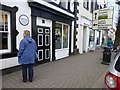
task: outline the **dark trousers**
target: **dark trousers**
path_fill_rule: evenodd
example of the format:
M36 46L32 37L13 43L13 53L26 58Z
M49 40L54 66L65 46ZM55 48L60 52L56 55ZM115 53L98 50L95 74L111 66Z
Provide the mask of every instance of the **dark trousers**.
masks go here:
M33 73L34 75L33 68L33 64L23 64L22 67L22 73L23 81L26 81L27 79L27 75L28 73L29 81L31 81L33 80Z

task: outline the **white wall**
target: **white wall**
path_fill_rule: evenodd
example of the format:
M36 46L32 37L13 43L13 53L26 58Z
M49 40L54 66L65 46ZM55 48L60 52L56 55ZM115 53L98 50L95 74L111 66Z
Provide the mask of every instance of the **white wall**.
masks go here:
M100 46L102 43L102 29L100 32Z
M63 49L59 50L55 50L55 54L56 60L59 59L61 59L69 56L69 49Z
M88 52L89 42L89 36L90 32L89 34L90 31L88 27L84 26L83 29L83 51Z
M71 40L71 52L73 53L74 40L74 21L72 21L72 27Z
M91 0L89 1L89 10L86 10L83 6L83 0L78 0L79 4L79 7L77 7L79 11L79 13L77 15L79 18L78 22L77 20L78 28L77 29L78 33L77 37L78 41L77 42L77 46L79 50L79 53L82 54L83 53L83 49L86 53L88 51L89 45L89 27L92 27L92 14L90 13L90 9L91 5L90 4L91 4ZM86 30L84 30L84 28L82 27L87 26Z
M80 26L78 39L79 43L78 41L79 53L82 54L83 52L83 26Z
M17 50L19 48L19 44L21 40L23 37L23 31L26 30L26 29L31 31L31 10L29 6L28 5L27 0L19 0L21 1L13 0L9 1L11 0L4 0L0 2L2 3L1 4L12 7L17 6L18 7L18 11L16 13L16 28L19 33L17 36L17 42L16 40L17 44ZM11 58L1 59L0 62L2 65L0 66L0 70L2 68L6 68L18 65L18 61L17 57L13 57L15 58ZM19 23L19 19L20 15L21 15L24 14L28 16L29 18L29 24L27 26L23 26Z
M6 59L1 59L0 61L1 65L0 66L0 70L3 69L15 66L19 65L17 60L19 59L16 57L12 58Z

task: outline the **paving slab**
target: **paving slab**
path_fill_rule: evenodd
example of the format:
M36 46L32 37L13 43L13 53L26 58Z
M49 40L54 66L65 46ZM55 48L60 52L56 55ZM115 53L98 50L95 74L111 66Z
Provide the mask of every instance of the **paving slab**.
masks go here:
M35 67L34 68L34 79L32 83L29 82L23 83L21 78L21 70L2 76L2 88L97 88L97 86L93 84L98 81L96 80L100 81L99 80L102 74L102 76L104 76L103 72L105 71L108 66L109 65L105 65L101 64L102 58L102 54L103 54L101 49L98 49L93 52L83 53L85 54L80 55L76 55L70 56L66 58L52 62L51 62L44 64L39 65ZM105 88L101 85L100 89L101 88ZM101 83L101 81L99 82ZM102 82L103 84L103 81ZM95 87L92 87L93 86Z

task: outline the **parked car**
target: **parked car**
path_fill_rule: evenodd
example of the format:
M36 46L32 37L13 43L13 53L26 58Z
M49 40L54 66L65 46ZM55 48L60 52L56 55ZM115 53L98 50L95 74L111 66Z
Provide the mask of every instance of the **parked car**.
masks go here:
M105 76L104 81L107 87L111 90L120 90L120 52L118 53L117 54L112 62L108 68L108 70Z

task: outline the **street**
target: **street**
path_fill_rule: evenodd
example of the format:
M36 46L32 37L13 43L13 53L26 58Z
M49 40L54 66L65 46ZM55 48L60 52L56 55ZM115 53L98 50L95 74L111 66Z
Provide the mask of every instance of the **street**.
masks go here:
M95 51L82 54L83 55L74 55L67 58L44 64L42 64L38 66L34 67L34 73L35 71L34 78L34 79L32 83L29 82L23 83L21 78L21 70L19 71L2 76L2 88L105 88L104 80L104 76L106 72L108 65L105 65L101 64L102 58L102 50L100 49L96 49Z

